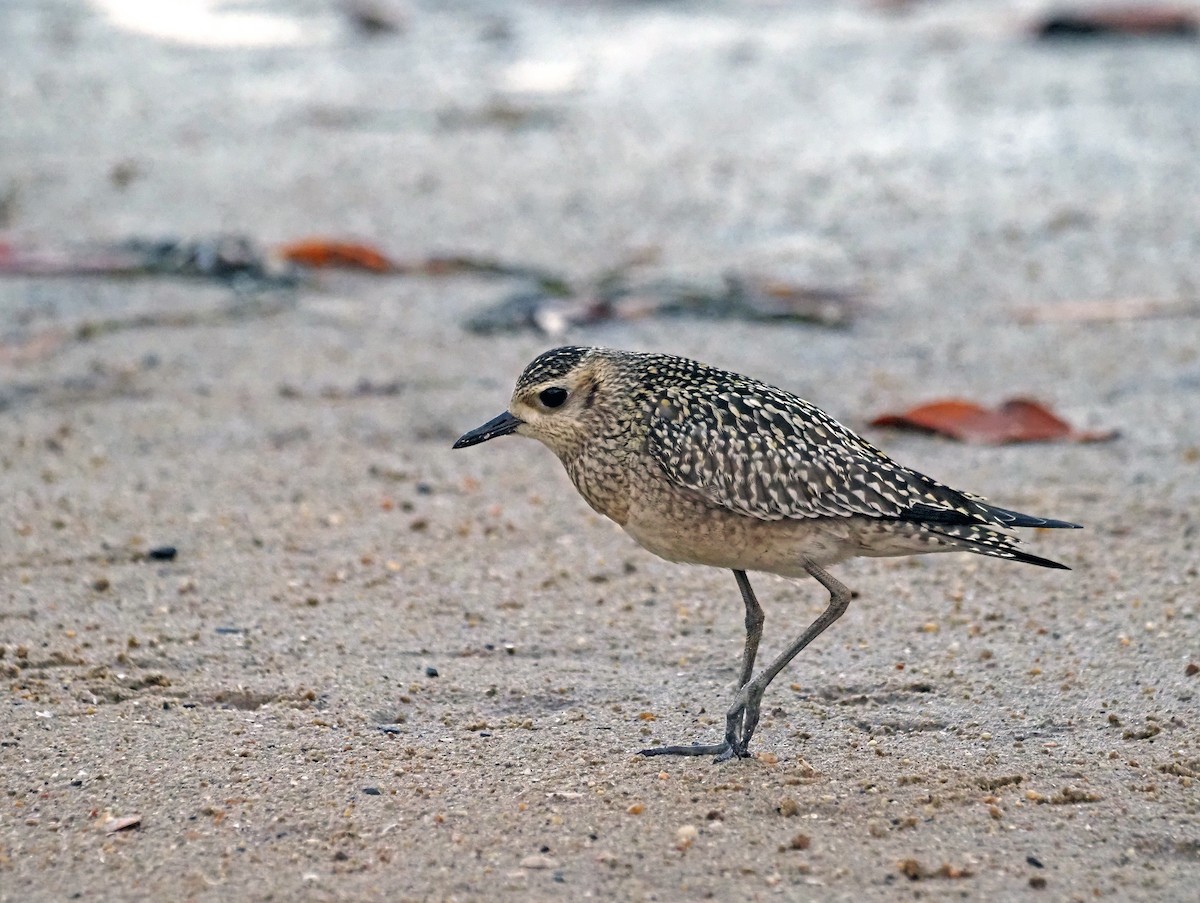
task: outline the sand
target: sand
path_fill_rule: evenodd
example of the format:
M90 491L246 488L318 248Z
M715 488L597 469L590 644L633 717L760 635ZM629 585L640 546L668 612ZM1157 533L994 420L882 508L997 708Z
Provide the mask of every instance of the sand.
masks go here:
M0 225L7 240L47 244L239 232L269 247L312 234L360 238L407 259L448 252L496 257L585 279L651 249L663 271L708 279L731 265L860 290L865 307L847 331L800 324L653 318L596 324L561 336L468 334L460 322L518 287L509 280L324 273L301 289L248 294L196 278L3 278L0 296L0 900L537 900L889 900L906 898L1192 900L1200 873L1199 675L1200 323L1194 313L1200 274L1200 58L1187 40L1038 44L1023 30L1041 5L951 2L889 10L867 4L408 4L403 33L364 38L328 3L262 1L234 34L259 46L222 46L223 23L146 22L117 0L9 0L0 14ZM739 662L743 612L730 574L658 561L585 506L547 450L517 438L451 453L454 438L504 409L513 378L538 351L565 341L682 353L775 382L814 401L910 466L1009 507L1080 522L1087 529L1029 534L1028 548L1074 568L1055 572L963 555L850 562L834 570L858 595L847 614L770 688L751 761L643 759L642 746L717 738ZM872 415L942 396L1040 398L1080 427L1121 431L1110 443L985 447L867 427ZM826 599L816 583L757 576L769 656L819 612ZM1138 301L1168 315L1082 320L1070 304Z

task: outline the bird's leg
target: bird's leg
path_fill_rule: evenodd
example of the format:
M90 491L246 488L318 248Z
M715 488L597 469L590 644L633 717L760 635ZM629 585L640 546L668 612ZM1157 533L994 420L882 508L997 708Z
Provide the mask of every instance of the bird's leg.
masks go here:
M653 748L641 751L643 755L714 755L717 762L749 756L748 745L759 721L761 701L767 687L792 659L844 613L850 601L850 590L813 562L804 562L805 570L830 592L830 603L818 618L756 678L743 682L726 716L726 735L723 743L710 745L676 746ZM744 573L735 571L747 607L747 639L743 664L752 666L754 654L757 650L758 636L751 644L752 600L757 611L757 634L761 636L762 614L754 597Z
M759 675L741 688L728 714L726 743L730 745L730 754L722 757L728 759L731 755L748 756L748 744L759 722L761 701L767 687L798 653L845 613L851 597L850 590L815 563L805 562L805 570L830 592L830 603L817 619Z
M764 613L756 598L745 571L741 570L733 570L745 607L745 623L746 635L743 653L741 673L738 684L739 689L750 681L753 676L753 669L764 624Z
M765 619L763 611L756 598L745 571L733 570L744 603L746 636L744 645L741 670L738 685L739 690L750 682ZM658 747L640 751L644 756L669 755L683 755L687 756L710 755L718 756L721 761L732 756L733 750L728 739L732 734L735 717L733 710L727 716L726 741L719 744ZM749 755L743 750L739 755Z
M756 657L765 619L764 615L744 570L733 570L745 607L745 623L746 633L741 672L738 684L739 698L728 712L726 722L726 739L715 754L720 762L736 756L740 758L750 756L747 747L755 726L748 726L744 718L749 712L740 697L742 688L751 682Z

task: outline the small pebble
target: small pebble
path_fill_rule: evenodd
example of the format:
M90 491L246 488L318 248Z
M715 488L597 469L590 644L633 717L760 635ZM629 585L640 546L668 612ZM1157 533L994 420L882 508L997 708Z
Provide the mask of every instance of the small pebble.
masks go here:
M362 792L367 795L376 796L381 795L381 791L375 787L362 787Z
M132 829L139 828L141 824L141 815L134 815L119 818L113 817L108 818L104 825L104 831L109 834Z
M172 546L162 546L150 549L147 553L147 558L156 561L169 561L174 560L177 554L177 549Z
M1034 889L1044 889L1047 884L1046 878L1042 876L1034 876L1029 879L1029 886Z
M439 672L436 668L431 666L427 666L424 670L425 675L431 678L435 678L439 676Z

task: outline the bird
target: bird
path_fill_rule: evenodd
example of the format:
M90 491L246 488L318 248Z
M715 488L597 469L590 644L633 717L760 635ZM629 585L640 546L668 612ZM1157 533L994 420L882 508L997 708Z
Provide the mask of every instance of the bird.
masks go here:
M720 742L651 747L641 755L714 756L714 761L747 758L766 689L792 659L846 612L852 592L826 569L855 556L879 557L962 551L1049 568L1069 570L1066 565L1022 551L1007 528L1079 528L1078 524L1030 515L991 505L981 496L959 491L898 463L814 405L783 389L681 356L565 345L540 354L518 376L507 411L461 436L452 447L459 450L511 434L540 440L560 459L576 489L592 508L615 522L642 547L665 560L732 570L744 605L745 638L736 694L726 714L724 737ZM753 672L766 618L746 573L766 572L788 577L812 576L830 595L824 611L759 674Z

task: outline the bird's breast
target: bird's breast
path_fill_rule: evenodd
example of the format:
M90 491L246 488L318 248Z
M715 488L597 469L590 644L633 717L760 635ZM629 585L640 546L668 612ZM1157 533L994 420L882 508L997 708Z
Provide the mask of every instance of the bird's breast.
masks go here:
M623 526L627 521L630 504L630 483L627 456L621 453L619 449L592 445L581 450L576 454L563 459L564 466L577 490L592 508Z

